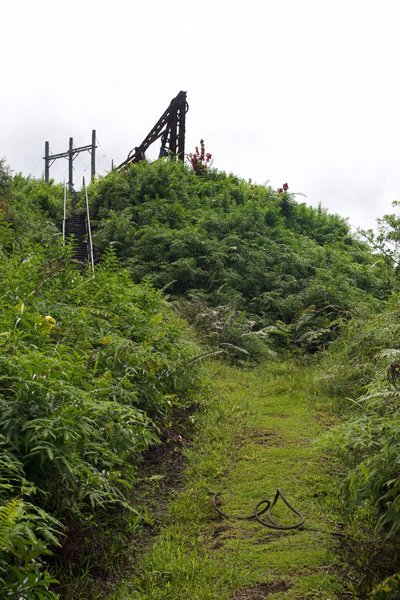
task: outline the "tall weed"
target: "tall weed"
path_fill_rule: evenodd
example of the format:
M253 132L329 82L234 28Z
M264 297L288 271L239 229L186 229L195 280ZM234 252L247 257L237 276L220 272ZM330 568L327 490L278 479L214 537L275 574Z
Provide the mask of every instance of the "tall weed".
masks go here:
M191 392L198 383L193 361L199 352L185 326L166 303L161 294L148 285L135 286L127 273L119 270L113 252L106 253L94 276L80 269L72 259L72 248L58 243L47 248L23 243L11 248L6 234L0 252L0 293L2 305L0 317L0 445L2 450L0 500L3 529L0 538L0 576L9 597L18 593L23 597L25 584L32 597L48 587L51 580L40 558L56 543L61 527L56 521L90 521L95 511L118 504L135 511L128 501L127 490L134 485L138 475L138 462L145 449L157 442L159 429L170 424L175 407L184 408L192 403ZM52 598L51 592L43 592L43 598ZM1 226L7 235L9 227L3 222Z
M321 380L336 394L343 417L341 424L332 429L325 437L322 443L327 451L335 454L346 467L347 475L343 481L341 509L353 535L360 538L363 547L379 547L379 553L385 558L386 566L382 566L374 557L372 566L376 578L393 574L393 570L399 570L400 566L397 554L399 550L398 535L400 528L400 457L399 450L400 428L400 361L399 296L395 294L380 314L359 316L348 325L343 334L331 347L323 363L325 373ZM377 588L374 598L395 597L382 595L385 588L389 589L389 582ZM395 576L390 584L394 586L397 580Z

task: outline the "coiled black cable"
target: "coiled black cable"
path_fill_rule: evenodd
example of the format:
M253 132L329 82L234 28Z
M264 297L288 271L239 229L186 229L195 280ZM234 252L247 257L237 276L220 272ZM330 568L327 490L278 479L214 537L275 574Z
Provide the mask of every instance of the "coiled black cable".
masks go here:
M267 499L260 500L255 507L252 515L246 516L238 516L232 517L223 512L220 508L220 504L218 500L219 493L213 494L212 501L213 505L217 513L225 519L229 519L233 518L237 520L256 520L263 526L279 530L289 530L298 529L304 525L305 518L298 510L294 508L286 498L281 490L277 489L275 496L272 502ZM280 525L276 523L271 514L273 508L279 499L280 497L289 509L289 510L299 517L299 521L292 525ZM265 514L266 516L266 520L260 518Z

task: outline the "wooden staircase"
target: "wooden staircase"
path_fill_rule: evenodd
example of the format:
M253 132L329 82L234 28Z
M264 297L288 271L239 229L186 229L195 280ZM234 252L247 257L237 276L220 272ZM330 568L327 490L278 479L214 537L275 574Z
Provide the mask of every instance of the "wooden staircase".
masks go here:
M90 253L88 241L88 235L86 213L73 213L70 217L65 220L65 237L68 238L72 236L74 237L75 247L75 258L81 263L87 263L90 259Z

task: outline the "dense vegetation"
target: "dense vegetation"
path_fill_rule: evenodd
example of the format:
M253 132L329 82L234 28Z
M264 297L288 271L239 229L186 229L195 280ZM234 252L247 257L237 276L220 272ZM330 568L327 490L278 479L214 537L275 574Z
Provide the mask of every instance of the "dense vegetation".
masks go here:
M354 238L344 220L323 210L296 203L287 190L275 191L269 187L251 184L234 176L208 169L199 177L178 162L158 161L151 164L141 163L122 173L111 173L91 188L91 202L97 248L103 252L111 243L135 281L150 280L157 288L164 288L174 299L179 298L181 308L208 336L208 341L230 343L258 356L267 347L293 346L310 351L321 349L338 333L342 322L361 304L378 307L377 299L387 296L389 283L381 260L371 254L369 247Z
M381 219L379 233L375 236L370 232L371 240L387 261L393 265L392 293L376 315L364 309L347 325L342 334L325 355L322 363L324 370L323 383L335 396L343 418L341 424L333 429L323 440L323 446L327 451L336 455L345 467L345 475L339 507L352 540L351 557L357 555L360 568L360 590L365 593L373 585L372 598L400 598L400 577L399 573L400 551L398 540L400 525L400 462L399 458L400 420L399 388L400 384L400 299L398 291L398 261L399 221L393 214Z
M61 245L62 187L10 173L2 161L0 167L0 291L3 310L0 317L1 406L0 551L0 583L10 598L56 597L48 590L51 579L43 558L67 532L72 518L79 523L89 522L103 507L122 505L130 510L128 489L135 485L141 455L148 446L156 443L161 428L172 422L175 407L188 408L197 379L192 366L199 351L186 324L176 315L176 311L194 325L203 342L234 360L258 360L286 350L300 354L325 350L324 381L336 396L343 423L324 440L327 450L338 455L345 469L342 512L364 542L373 539L379 551L389 547L393 558L390 569L376 566L376 581L399 569L398 546L394 540L400 524L400 488L398 446L399 301L395 291L397 276L393 253L382 242L396 240L396 219L388 219L392 229L373 241L375 249L355 238L342 218L297 202L286 188L276 191L206 167L198 175L177 161L162 160L149 164L143 162L122 173L113 172L90 186L89 193L96 249L100 261L95 274L81 270L73 259L73 244ZM396 586L396 575L376 589L376 598L385 597L384 586Z
M128 491L135 484L140 457L148 446L157 443L158 432L171 421L176 406L183 410L191 403L190 393L197 377L190 361L199 353L185 327L158 292L149 286L132 284L128 274L118 269L113 253L106 253L94 276L81 270L72 258L73 248L61 245L57 238L50 246L16 241L16 232L22 236L30 217L29 211L19 214L19 207L35 201L44 188L41 182L23 181L17 176L9 196L16 204L7 206L5 213L14 224L14 228L2 218L0 222L0 284L2 309L0 319L1 434L0 523L0 586L3 598L55 598L48 588L51 578L41 560L65 533L67 523L89 522L100 509L118 504L130 509ZM41 214L46 226L40 233L45 239L57 229ZM35 239L39 231L34 228L23 237ZM34 189L33 199L29 197L29 189Z

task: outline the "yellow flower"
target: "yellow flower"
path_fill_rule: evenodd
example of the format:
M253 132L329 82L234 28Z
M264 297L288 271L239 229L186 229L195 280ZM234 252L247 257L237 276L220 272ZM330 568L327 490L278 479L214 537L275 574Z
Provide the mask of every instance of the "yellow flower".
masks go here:
M56 321L52 316L48 315L43 318L47 321L51 328L55 326L56 322Z

